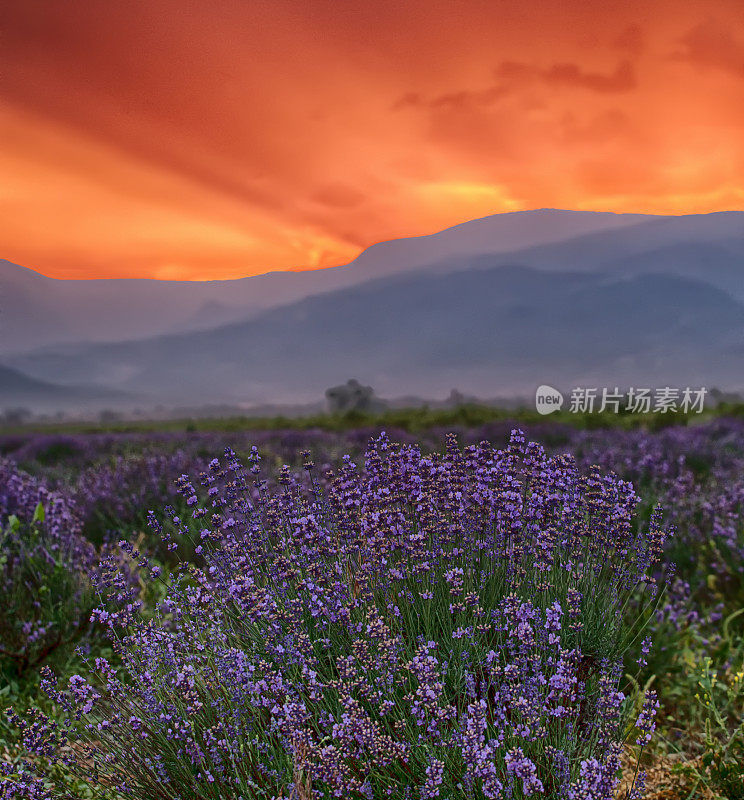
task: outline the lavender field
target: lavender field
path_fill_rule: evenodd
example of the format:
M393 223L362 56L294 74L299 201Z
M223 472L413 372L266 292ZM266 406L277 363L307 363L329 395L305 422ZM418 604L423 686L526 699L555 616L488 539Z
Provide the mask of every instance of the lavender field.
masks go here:
M421 429L277 430L61 433L12 432L0 434L0 581L3 602L0 635L0 798L134 798L138 800L392 798L398 800L680 798L744 798L744 420L722 417L657 429L581 429L559 422L495 422Z

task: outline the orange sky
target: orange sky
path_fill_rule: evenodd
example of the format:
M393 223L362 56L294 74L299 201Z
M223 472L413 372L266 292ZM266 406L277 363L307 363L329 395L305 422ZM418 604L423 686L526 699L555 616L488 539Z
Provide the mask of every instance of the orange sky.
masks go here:
M363 0L6 0L0 8L0 256L56 277L221 278L345 263L374 241L426 233L492 213L540 206L675 214L744 208L744 4L739 0L586 0Z

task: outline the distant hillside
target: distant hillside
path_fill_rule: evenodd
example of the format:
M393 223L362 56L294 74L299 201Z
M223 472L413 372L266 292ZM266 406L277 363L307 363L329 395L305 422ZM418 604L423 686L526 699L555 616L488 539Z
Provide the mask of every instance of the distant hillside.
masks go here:
M454 386L481 397L531 393L538 383L655 386L662 383L744 389L744 211L662 218L544 210L484 218L429 236L374 245L347 267L312 273L276 274L230 282L167 285L156 282L52 282L50 295L44 278L29 272L26 278L37 287L27 302L37 305L31 322L13 305L10 309L24 321L10 326L17 341L24 330L43 328L47 317L38 309L47 302L51 330L68 324L67 334L42 347L3 356L3 362L34 378L64 386L97 385L138 395L144 401L183 405L226 403L248 405L316 402L326 388L355 375L384 395L440 396ZM70 342L82 324L94 329L107 323L111 343ZM171 321L167 334L152 336L152 318ZM103 286L116 285L116 302L94 294ZM235 319L230 318L249 288L254 293ZM177 298L181 323L175 325L173 298ZM97 310L89 319L81 308L86 302ZM68 312L79 304L74 328ZM63 289L69 304L54 293Z
M661 274L622 277L584 272L548 272L518 265L504 267L496 257L483 257L465 270L441 274L423 270L317 296L260 315L251 320L203 332L156 338L145 341L83 347L67 352L39 353L13 362L31 374L79 382L96 379L129 391L143 391L169 402L226 400L255 404L266 400L304 402L321 396L324 389L357 374L385 397L406 391L432 397L442 393L442 387L461 386L481 397L533 391L536 384L658 385L662 383L738 387L744 383L744 306L721 290L696 280Z
M496 215L464 223L431 235L379 243L364 251L346 267L300 272L277 272L238 280L197 282L145 280L55 280L0 259L0 353L26 352L38 347L74 342L116 341L165 333L205 329L247 318L259 312L315 294L365 282L375 278L398 274L446 259L482 253L507 252L520 248L560 241L598 231L620 229L655 218L646 216L576 211L540 210Z
M664 272L681 277L690 277L715 285L744 300L744 211L734 211L708 214L653 218L627 228L594 232L551 244L534 246L509 254L508 261L547 270L575 270L626 275L654 272Z
M128 395L123 392L99 387L67 386L33 378L16 369L0 365L0 409L28 405L36 409L44 407L55 410L71 407L82 407L103 401L127 401Z

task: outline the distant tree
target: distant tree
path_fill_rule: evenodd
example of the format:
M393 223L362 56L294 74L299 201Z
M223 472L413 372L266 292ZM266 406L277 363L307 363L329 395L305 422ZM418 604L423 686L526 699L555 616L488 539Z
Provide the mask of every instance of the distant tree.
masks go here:
M364 386L355 379L350 379L344 384L327 389L325 393L330 413L338 413L359 412L366 413L380 410L384 404L375 395L371 386Z
M29 409L22 407L15 408L7 408L0 417L5 425L19 425L23 424L31 419L33 415Z
M450 393L447 402L449 406L457 408L463 405L467 402L467 398L457 389L453 388Z

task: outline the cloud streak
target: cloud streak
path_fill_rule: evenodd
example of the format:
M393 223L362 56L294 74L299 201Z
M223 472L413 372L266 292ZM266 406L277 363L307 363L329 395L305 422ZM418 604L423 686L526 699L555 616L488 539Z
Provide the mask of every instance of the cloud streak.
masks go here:
M702 67L711 67L723 70L744 79L744 39L738 39L732 34L731 29L719 20L708 18L707 20L696 25L680 38L681 50L675 53L675 58Z

